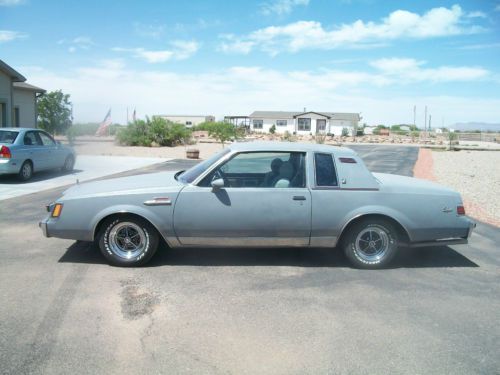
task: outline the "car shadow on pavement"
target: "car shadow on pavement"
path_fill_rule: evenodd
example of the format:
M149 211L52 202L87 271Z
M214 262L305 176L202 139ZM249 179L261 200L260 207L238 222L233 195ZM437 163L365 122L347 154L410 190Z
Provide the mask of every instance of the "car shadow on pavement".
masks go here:
M34 173L32 177L29 181L24 182L19 180L16 175L4 175L0 176L0 184L8 184L12 185L16 184L30 185L28 184L47 180L58 177L69 175L75 175L75 179L79 173L84 171L75 169L69 172L64 172L55 170L51 171L43 171Z
M282 266L305 267L351 267L340 249L310 248L199 248L185 248L169 249L165 245L161 245L157 253L145 267L174 266ZM403 248L388 268L392 269L401 268L428 268L451 267L479 267L478 265L448 246L429 248ZM64 255L60 258L58 262L69 263L107 264L107 262L95 244L87 242L77 241L69 247Z

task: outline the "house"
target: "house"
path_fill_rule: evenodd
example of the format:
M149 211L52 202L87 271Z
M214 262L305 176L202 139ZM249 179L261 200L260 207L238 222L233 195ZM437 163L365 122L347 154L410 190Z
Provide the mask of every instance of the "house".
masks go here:
M37 97L45 92L45 90L27 83L25 77L0 59L0 127L30 127L35 128L37 123L37 104L36 106Z
M186 127L190 127L198 125L204 122L215 122L215 117L211 115L157 115L153 117L158 117L173 122L185 125Z
M341 135L345 127L350 135L355 134L359 122L361 118L359 113L347 113L325 112L306 111L300 112L276 111L255 111L249 115L250 120L251 130L257 132L269 132L271 127L275 126L276 133L284 133L286 132L298 134L314 134L318 133L333 134L337 136Z

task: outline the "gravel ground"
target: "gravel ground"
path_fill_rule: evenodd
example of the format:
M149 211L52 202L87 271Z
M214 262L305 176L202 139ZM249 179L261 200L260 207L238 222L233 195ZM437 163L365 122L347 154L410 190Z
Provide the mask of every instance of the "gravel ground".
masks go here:
M434 164L434 173L438 182L442 184L450 187L460 192L465 200L473 211L467 213L473 216L480 215L485 215L488 217L477 217L495 225L500 226L500 152L494 151L470 151L448 152L440 152L434 151L432 153Z

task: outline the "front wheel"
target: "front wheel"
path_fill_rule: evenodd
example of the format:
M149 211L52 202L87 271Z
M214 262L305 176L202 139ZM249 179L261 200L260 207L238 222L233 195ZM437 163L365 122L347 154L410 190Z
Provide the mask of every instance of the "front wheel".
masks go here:
M146 221L132 216L123 216L125 217L113 218L105 222L99 235L99 246L102 253L112 265L127 267L143 265L149 261L156 251L159 243L159 237L157 232L154 227Z
M398 242L397 231L391 223L385 220L377 219L368 219L355 224L349 229L343 242L343 247L345 254L351 263L357 268L370 269L378 269L387 266L397 253L398 249Z
M62 169L63 172L69 172L73 170L74 168L75 159L74 158L72 155L68 155L66 158L63 166Z

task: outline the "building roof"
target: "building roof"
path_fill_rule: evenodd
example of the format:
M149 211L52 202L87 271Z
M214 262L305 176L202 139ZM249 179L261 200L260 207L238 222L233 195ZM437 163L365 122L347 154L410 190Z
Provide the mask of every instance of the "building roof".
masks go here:
M295 117L310 113L314 113L336 120L348 120L359 121L360 117L359 113L350 113L330 112L306 111L308 112L294 111L254 111L248 116L255 118L283 119L291 119Z
M340 147L311 143L287 142L264 142L236 142L229 145L229 149L237 151L272 151L295 152L306 152L310 151L325 152L329 153L334 151L338 154L347 155L355 155L356 153L351 149L344 147Z
M38 93L44 93L47 91L43 89L33 85L29 84L25 82L15 82L14 81L13 86L16 89L20 89L32 91Z
M0 71L2 71L11 77L14 81L15 82L22 82L26 81L26 78L21 74L4 62L5 61L0 60Z

